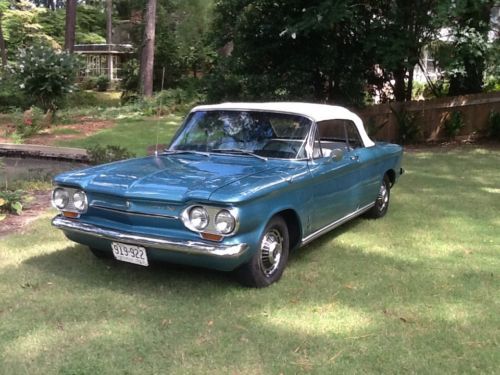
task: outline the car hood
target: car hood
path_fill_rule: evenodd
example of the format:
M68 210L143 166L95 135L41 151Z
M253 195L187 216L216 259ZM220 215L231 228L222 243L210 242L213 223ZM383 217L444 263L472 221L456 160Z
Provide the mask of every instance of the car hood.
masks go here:
M128 197L174 201L180 202L195 199L208 200L211 194L218 189L244 178L276 168L272 163L249 157L236 157L189 155L162 155L137 159L133 159L65 173L58 175L55 179L56 184L72 186L77 186L90 192L102 193Z

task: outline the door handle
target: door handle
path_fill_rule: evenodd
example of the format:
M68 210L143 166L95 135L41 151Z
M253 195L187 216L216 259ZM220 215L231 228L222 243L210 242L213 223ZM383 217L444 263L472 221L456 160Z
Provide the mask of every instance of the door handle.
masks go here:
M353 161L359 161L359 156L357 155L353 155L349 157L351 158L350 159Z

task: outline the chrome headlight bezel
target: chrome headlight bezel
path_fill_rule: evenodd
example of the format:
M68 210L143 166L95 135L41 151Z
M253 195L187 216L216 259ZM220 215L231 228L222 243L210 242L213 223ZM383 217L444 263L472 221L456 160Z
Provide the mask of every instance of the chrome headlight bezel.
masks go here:
M185 226L190 230L201 234L202 233L216 235L223 237L231 236L235 234L239 227L239 212L237 208L231 207L217 207L200 204L195 204L184 209L181 215L181 219ZM191 220L191 213L193 209L203 208L208 214L208 223L203 229L194 226ZM217 229L217 218L222 219L219 214L224 213L221 215L229 215L235 222L230 226L230 230L222 231Z
M236 226L236 218L232 215L230 211L226 209L221 209L216 215L214 221L214 225L217 232L223 235L227 235L233 232ZM225 227L218 224L226 224Z
M86 193L82 190L77 190L72 194L73 204L74 208L80 213L86 212L86 211L88 207L88 202Z
M69 212L74 213L79 215L85 213L88 208L88 201L87 194L82 189L58 186L53 189L52 195L52 206L62 212ZM60 196L64 197L63 202L59 203ZM75 199L76 195L80 198Z
M68 206L70 195L67 189L59 187L58 187L53 190L52 195L52 203L53 207L59 210L63 210Z
M207 210L202 206L194 206L189 210L188 215L188 219L191 226L197 231L202 231L207 228L210 222L210 218Z

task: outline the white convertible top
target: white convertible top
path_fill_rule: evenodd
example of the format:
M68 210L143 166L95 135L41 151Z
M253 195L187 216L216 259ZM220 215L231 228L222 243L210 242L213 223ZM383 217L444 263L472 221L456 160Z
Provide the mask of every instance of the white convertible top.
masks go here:
M370 147L375 144L368 136L361 120L358 116L346 108L340 106L336 106L321 104L297 102L278 102L256 103L242 102L240 103L224 103L212 105L203 105L193 108L191 112L198 111L223 110L248 110L259 111L282 112L306 116L317 122L326 120L337 119L345 119L353 121L356 126L361 137L364 143L365 147Z

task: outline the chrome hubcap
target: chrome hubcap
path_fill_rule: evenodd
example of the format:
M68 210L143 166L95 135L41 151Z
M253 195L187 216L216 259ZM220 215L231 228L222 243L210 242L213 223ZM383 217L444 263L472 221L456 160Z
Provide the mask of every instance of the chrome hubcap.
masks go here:
M261 251L260 264L261 268L266 276L271 276L275 272L279 265L281 259L283 247L283 238L280 233L277 229L273 229L265 234L262 241L261 246Z
M385 183L382 183L381 188L380 186L379 194L377 200L379 211L383 211L386 207L388 203L389 199L388 189L387 188Z

